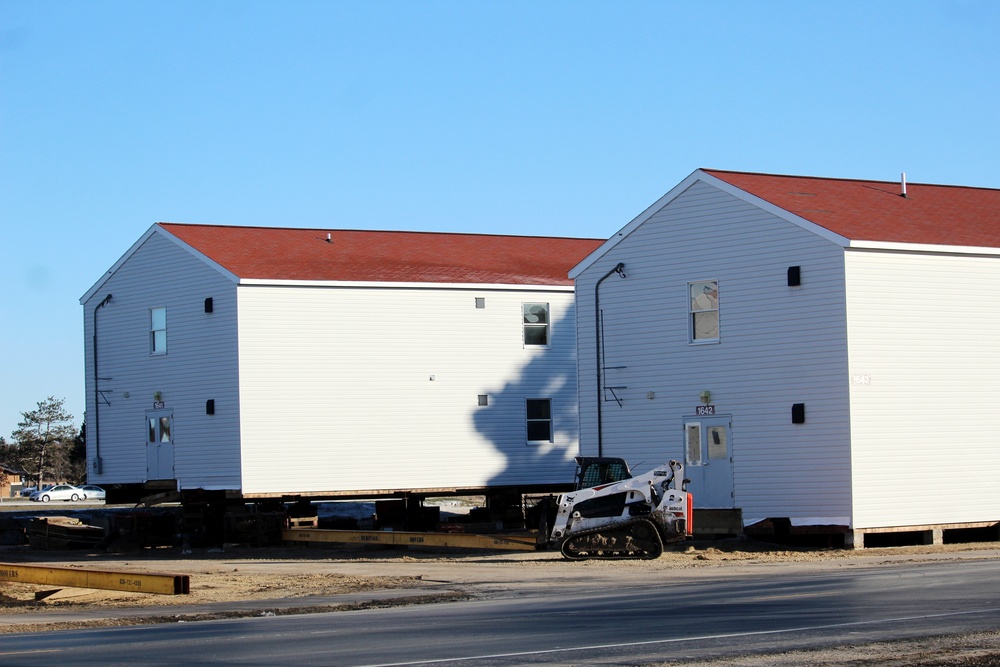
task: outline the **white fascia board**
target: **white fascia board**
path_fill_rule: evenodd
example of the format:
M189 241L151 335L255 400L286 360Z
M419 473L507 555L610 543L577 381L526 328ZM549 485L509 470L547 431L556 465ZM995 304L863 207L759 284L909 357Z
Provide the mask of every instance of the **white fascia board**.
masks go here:
M665 194L612 236L569 271L568 275L572 280L577 277L657 212L698 180L702 170L697 170Z
M83 305L99 291L107 281L137 250L157 229L157 225L154 224L128 249L82 297L78 300Z
M275 286L308 287L365 288L394 289L457 290L541 292L563 292L572 293L576 287L572 285L532 285L481 283L444 283L422 282L389 282L367 281L328 281L257 279L240 279L236 282L241 286Z
M1000 248L994 247L960 246L929 244L898 243L871 241L851 241L847 249L851 249L922 253L968 255L991 256L1000 256Z
M83 306L137 250L147 240L154 234L159 234L170 240L189 253L225 276L234 283L239 281L237 276L164 229L159 224L154 223L115 263L79 300Z

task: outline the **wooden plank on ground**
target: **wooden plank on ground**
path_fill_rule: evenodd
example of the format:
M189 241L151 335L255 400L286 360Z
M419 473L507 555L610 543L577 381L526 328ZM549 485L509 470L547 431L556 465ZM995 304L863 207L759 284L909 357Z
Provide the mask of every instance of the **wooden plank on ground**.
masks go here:
M296 528L287 528L282 533L284 541L340 543L347 544L374 544L390 546L422 546L527 551L534 551L538 547L532 536L510 537L456 533L437 533L390 531L366 531Z
M6 581L80 588L85 588L171 595L190 593L189 575L133 572L122 572L22 564L0 563L0 581Z

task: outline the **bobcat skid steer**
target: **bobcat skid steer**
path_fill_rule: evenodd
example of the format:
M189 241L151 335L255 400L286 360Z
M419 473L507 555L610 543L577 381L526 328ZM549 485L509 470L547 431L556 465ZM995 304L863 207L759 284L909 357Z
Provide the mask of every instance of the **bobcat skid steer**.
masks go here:
M684 490L683 464L673 460L642 475L633 477L622 459L579 457L578 486L598 482L594 485L558 496L557 511L549 541L558 546L565 558L576 560L595 559L652 559L661 556L664 544L688 539L692 533L692 496Z

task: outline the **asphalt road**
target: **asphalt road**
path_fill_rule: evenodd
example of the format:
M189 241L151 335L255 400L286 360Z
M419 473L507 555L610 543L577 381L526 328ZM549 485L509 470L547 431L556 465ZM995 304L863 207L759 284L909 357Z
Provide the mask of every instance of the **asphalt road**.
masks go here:
M0 640L0 663L6 666L147 664L332 665L343 667L386 665L505 666L516 665L637 665L666 661L831 646L1000 628L1000 561L975 561L913 562L875 567L788 573L777 570L740 579L724 576L674 583L664 579L635 586L590 590L584 578L572 593L561 587L558 593L519 591L517 597L350 612L2 636Z

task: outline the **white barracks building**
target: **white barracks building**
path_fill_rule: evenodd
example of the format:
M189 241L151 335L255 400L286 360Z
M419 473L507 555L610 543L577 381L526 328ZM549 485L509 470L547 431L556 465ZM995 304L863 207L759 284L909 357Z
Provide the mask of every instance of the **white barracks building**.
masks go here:
M155 488L221 490L247 498L385 496L410 492L481 492L487 489L542 490L571 483L578 440L574 289L567 271L602 244L600 240L458 234L238 227L162 223L153 225L83 297L86 350L88 480L127 496Z
M746 527L769 525L791 532L833 530L854 546L908 532L939 541L950 530L996 530L1000 509L1000 190L980 188L696 170L572 270L576 282L582 454L624 457L640 472L671 458L685 460L696 507L740 510Z

